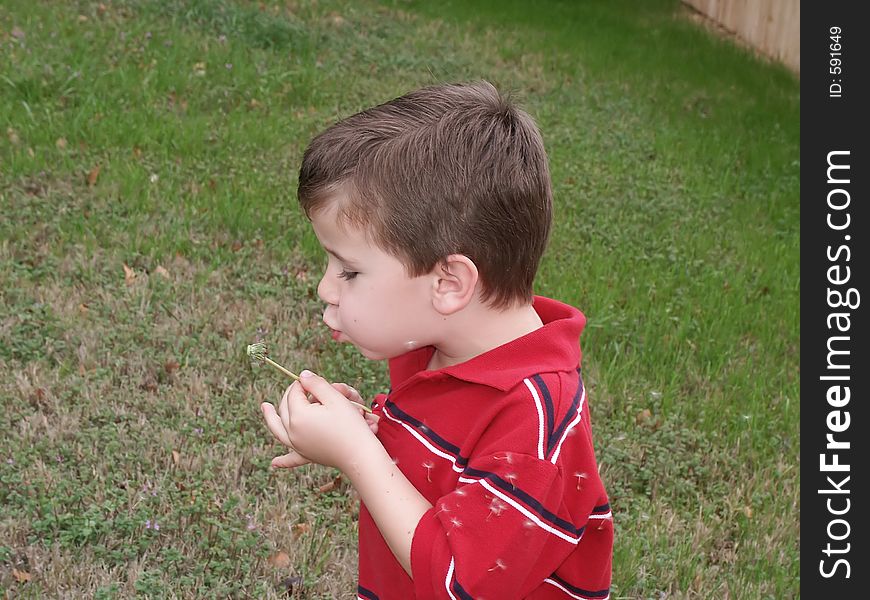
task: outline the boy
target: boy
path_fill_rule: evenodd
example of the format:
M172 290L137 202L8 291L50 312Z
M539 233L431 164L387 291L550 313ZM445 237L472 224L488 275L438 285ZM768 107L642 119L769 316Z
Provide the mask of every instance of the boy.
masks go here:
M272 461L275 467L291 468L310 462L336 467L348 477L361 496L358 597L363 599L466 598L489 599L609 598L613 529L608 501L595 461L585 389L580 376L578 338L586 320L579 310L532 294L533 280L547 242L552 216L552 194L544 145L532 119L501 96L489 82L424 88L342 120L315 138L304 154L297 195L329 260L317 292L326 305L323 319L336 341L354 344L370 360L389 359L391 391L374 399L374 416L364 419L347 399L362 400L345 384L332 384L307 371L285 392L277 411L269 402L262 405L268 428L291 452Z

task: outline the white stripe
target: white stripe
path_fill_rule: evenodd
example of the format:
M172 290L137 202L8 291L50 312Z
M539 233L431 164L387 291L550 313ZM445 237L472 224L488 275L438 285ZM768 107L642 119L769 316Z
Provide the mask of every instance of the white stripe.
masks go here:
M577 412L577 416L566 429L562 436L550 461L555 465L561 450L561 447L569 432L582 418L582 411L586 396L586 390L584 386Z
M544 460L544 422L543 409L541 403L541 401L535 388L528 378L523 381L531 392L535 402L539 418L539 426L538 457L542 460Z
M580 600L593 600L588 597L577 595L571 592L557 582L549 578L548 578L543 581L552 585L558 588L564 592L571 597ZM609 594L600 600L609 600L610 596ZM598 600L600 599L593 599Z
M598 515L591 515L590 514L589 519L603 519L601 520L613 518L612 517L612 512L609 512L604 514Z
M457 472L461 473L464 470L456 465L456 457L455 457L432 446L427 440L408 424L398 419L390 414L387 409L384 409L383 413L391 420L397 423L403 427L413 436L425 446L433 453L452 462L452 469Z
M450 589L450 581L451 581L454 569L454 559L452 556L451 559L445 582L446 591L452 600L456 600L455 596L452 593Z
M495 488L487 481L483 479L472 479L460 477L459 481L467 483L479 483L488 490L515 508L532 522L541 528L574 545L579 544L580 538L575 538L561 531L556 529L545 523L536 515L499 490Z

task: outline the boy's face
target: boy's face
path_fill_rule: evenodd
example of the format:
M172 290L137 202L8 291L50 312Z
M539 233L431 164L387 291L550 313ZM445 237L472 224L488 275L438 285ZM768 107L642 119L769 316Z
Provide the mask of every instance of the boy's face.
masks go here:
M403 354L412 349L433 343L428 337L432 330L430 293L433 284L430 276L410 278L399 260L371 243L363 231L346 224L339 225L336 218L337 209L334 202L311 215L312 226L321 245L327 251L328 259L326 270L318 286L318 295L327 304L322 320L332 330L334 340L352 343L367 357L374 360L387 359Z

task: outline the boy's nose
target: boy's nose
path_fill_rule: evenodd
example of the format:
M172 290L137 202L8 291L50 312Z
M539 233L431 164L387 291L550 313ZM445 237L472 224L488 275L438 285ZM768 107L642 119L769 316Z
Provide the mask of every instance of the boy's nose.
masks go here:
M329 284L328 279L325 274L318 283L317 291L319 298L328 304L333 305L338 305L338 299L337 286Z

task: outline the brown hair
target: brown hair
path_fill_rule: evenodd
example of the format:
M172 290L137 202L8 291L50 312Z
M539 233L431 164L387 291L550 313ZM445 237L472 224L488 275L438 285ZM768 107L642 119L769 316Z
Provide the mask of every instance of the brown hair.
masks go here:
M339 191L346 195L338 213L346 222L364 228L376 244L402 261L411 277L426 274L451 253L465 254L476 264L480 275L482 299L495 308L505 308L518 301L531 301L533 281L548 239L552 217L552 193L547 159L541 136L532 118L499 93L490 83L484 81L467 84L438 85L417 90L339 121L313 139L305 152L299 176L298 198L307 216L334 200Z

